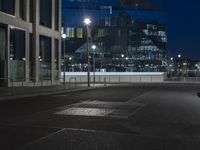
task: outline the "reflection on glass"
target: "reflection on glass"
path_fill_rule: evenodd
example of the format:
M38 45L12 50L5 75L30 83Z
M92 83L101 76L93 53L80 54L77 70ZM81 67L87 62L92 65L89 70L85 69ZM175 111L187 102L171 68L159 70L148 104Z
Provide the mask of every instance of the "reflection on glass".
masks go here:
M14 81L24 81L25 79L25 46L25 31L17 29L13 27L10 30L10 60L11 80Z
M40 51L39 55L40 69L40 80L50 80L51 78L51 38L44 36L40 36Z

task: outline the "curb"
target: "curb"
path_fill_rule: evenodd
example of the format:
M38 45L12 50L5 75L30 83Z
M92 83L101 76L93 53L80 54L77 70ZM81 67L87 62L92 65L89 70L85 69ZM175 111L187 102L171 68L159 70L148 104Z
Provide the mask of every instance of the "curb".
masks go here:
M41 93L30 94L20 95L16 95L10 96L0 97L0 102L11 100L19 99L22 98L35 97L39 96L52 95L56 94L69 93L77 92L81 91L85 91L99 89L109 87L111 86L100 86L98 87L91 87L87 88L89 87L84 88L70 89L63 90L52 92L54 91L50 91Z

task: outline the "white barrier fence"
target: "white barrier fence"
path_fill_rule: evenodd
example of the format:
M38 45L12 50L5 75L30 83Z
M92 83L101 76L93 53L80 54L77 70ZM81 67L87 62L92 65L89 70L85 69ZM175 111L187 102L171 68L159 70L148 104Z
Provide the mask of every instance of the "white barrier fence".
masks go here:
M103 82L110 83L144 83L159 82L163 82L166 78L166 76L164 72L96 72L94 77L94 72L90 72L90 76L91 82L94 82L94 78L96 83L105 83ZM75 78L77 83L86 83L87 81L87 72L65 72L65 79L66 82L70 81L71 78ZM64 76L63 78L64 73L62 72L61 74L63 80L64 78ZM61 80L62 83L64 81L62 80Z

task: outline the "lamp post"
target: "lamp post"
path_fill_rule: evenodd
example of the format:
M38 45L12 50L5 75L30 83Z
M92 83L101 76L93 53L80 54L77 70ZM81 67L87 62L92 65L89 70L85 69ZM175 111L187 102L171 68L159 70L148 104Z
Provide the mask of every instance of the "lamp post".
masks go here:
M90 64L89 49L89 26L91 23L91 22L90 18L85 18L84 21L85 26L86 24L87 30L87 60L88 66L87 73L88 83L88 87L90 87Z
M92 45L93 55L93 86L95 83L95 69L96 71L95 66L95 53L96 45Z
M171 60L170 65L170 75L172 79L173 74L172 70L173 72L173 69L174 61L173 63L174 59L172 56L170 59Z
M73 57L69 57L69 59L70 71L73 72L73 67L72 64L73 66L72 58Z
M123 64L123 62L124 54L121 54L121 68Z
M198 66L199 68L198 64L195 64L196 69L195 67L196 71L196 79L198 76Z
M61 36L63 40L63 53L64 57L63 55L64 61L64 70L63 68L64 74L63 73L64 78L64 86L65 88L66 79L65 75L66 69L66 63L65 50L65 41L67 36L65 35L67 34L62 34L62 36Z
M181 54L178 54L178 75L180 78L180 73L181 69L180 66L180 62Z

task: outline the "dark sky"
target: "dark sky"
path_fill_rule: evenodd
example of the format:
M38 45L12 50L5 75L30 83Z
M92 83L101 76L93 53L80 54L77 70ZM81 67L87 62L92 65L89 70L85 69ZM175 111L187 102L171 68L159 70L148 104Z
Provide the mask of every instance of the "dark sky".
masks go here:
M185 57L189 57L195 59L199 59L200 61L200 1L198 0L166 0L165 2L163 1L165 4L166 9L168 16L168 43L169 52L170 54L175 56L179 53L183 55ZM160 0L155 0L158 1L162 1Z

